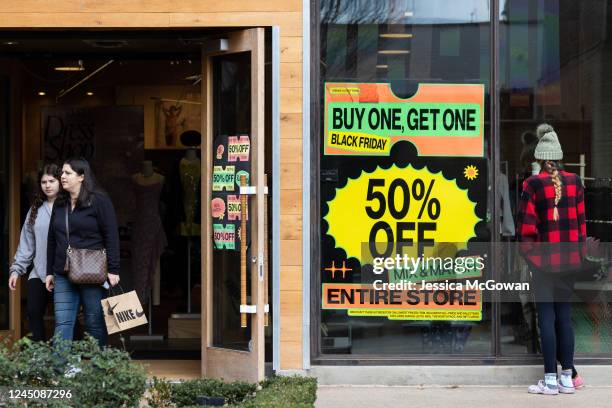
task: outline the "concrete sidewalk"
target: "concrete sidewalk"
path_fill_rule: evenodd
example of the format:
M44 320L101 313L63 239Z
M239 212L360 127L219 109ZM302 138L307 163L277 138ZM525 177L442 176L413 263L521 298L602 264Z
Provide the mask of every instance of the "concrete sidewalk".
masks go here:
M399 407L422 408L455 407L484 408L561 408L565 407L572 408L612 408L612 387L600 386L588 386L571 395L544 396L527 394L527 386L509 386L505 387L493 386L340 386L332 386L320 385L317 392L317 399L315 404L316 408L356 408L363 407L374 408Z

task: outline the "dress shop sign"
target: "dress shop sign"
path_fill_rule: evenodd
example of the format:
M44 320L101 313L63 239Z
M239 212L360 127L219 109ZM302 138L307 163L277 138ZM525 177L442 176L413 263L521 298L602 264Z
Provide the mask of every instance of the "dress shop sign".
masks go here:
M90 161L94 158L95 150L95 133L96 123L93 111L89 109L45 107L42 110L42 128L44 144L44 158L49 161L58 162L70 157L83 157Z
M393 320L482 320L482 294L479 289L453 289L453 283L482 277L485 269L483 257L470 252L470 243L479 239L480 227L486 217L487 169L484 153L484 86L480 84L420 84L416 93L408 99L397 98L387 83L325 83L322 174L333 174L331 178L322 181L322 309L348 310L349 316L383 316ZM383 264L384 260L401 258L407 262Z

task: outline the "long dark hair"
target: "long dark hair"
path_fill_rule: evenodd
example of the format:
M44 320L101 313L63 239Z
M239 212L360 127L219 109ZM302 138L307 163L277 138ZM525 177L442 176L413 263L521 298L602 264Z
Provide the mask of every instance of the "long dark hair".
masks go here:
M77 199L76 206L89 206L92 204L92 200L95 195L102 195L106 196L108 194L99 185L92 170L88 161L82 157L80 158L70 158L64 161L63 165L68 165L79 175L83 175L84 179ZM69 202L69 192L64 192L61 203Z
M56 179L60 185L60 192L61 190L61 185L60 180L61 170L58 165L54 164L45 164L42 168L38 173L38 177L37 179L38 185L36 194L30 208L30 215L28 219L27 224L29 227L33 227L35 223L37 216L39 208L43 205L47 198L41 187L41 183L43 175L49 175Z

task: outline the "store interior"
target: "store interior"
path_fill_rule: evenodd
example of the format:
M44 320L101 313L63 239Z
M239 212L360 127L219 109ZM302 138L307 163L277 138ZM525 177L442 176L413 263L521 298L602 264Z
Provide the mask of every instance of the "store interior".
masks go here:
M12 80L19 88L22 96L23 133L21 195L21 216L23 222L36 187L37 172L44 162L58 162L77 155L88 159L99 182L112 199L118 218L121 252L121 291L136 290L149 323L108 338L112 345L126 348L135 358L156 359L199 359L201 352L202 275L201 262L201 180L203 155L214 153L202 151L202 71L201 48L209 39L222 37L224 30L197 30L199 31L50 33L46 36L23 34L18 37L4 35L0 45L0 53L16 67ZM234 272L238 252L224 247L214 247L213 265L223 273L215 276L216 293L230 293L215 307L214 319L221 315L226 323L234 321L239 314L239 273ZM250 327L226 324L220 327L215 337L234 344L227 347L246 349L250 338ZM214 132L250 133L250 118L232 121L243 126L216 124ZM22 290L22 333L29 332L25 312L25 294ZM52 301L46 313L48 336L53 333ZM234 65L226 63L222 79L232 79ZM219 95L232 97L238 94L222 83ZM266 328L266 347L270 348L271 326ZM218 112L216 117L228 120L227 113ZM77 338L84 334L81 326L76 332ZM236 104L234 111L242 109Z

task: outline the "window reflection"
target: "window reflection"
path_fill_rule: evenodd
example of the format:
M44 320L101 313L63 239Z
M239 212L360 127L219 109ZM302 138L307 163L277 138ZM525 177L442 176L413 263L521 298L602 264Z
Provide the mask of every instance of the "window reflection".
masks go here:
M402 98L412 97L422 83L445 84L485 84L485 99L489 96L490 52L489 1L431 1L427 0L393 1L340 1L322 0L320 4L320 62L319 67L321 96L326 82L389 83L394 94ZM322 354L389 355L471 354L486 355L491 354L491 304L483 303L483 321L468 322L464 321L390 320L385 317L349 316L346 310L321 310L320 344ZM337 186L338 178L355 169L362 169L370 158L333 156L324 155L321 142L321 165L320 169L321 213L327 211L327 198ZM321 220L322 282L325 278L323 269L331 264L334 247L330 237L325 235L327 225ZM388 163L415 155L414 147L407 142L396 145L395 155L389 158ZM478 237L486 241L490 239L490 219L485 213ZM366 282L369 272L362 270L353 274L347 274L346 283ZM485 118L484 135L486 145L490 147L488 129L489 105L485 100ZM323 129L323 96L320 102L319 120ZM488 198L484 200L482 212L487 213ZM440 164L448 159L438 158Z
M565 169L581 175L585 183L585 201L587 216L587 235L608 242L612 239L612 214L609 203L612 198L612 154L612 134L610 134L612 98L606 90L612 82L608 74L612 65L612 45L608 37L606 28L610 23L606 2L591 0L577 2L566 0L547 0L534 2L525 0L509 0L500 2L500 37L499 54L501 130L501 168L510 181L509 195L514 212L523 180L531 174L534 148L537 141L535 130L538 124L546 122L554 127L563 148ZM574 303L572 317L575 332L577 353L607 354L612 352L612 325L609 318L610 314L609 292L605 289L612 284L612 276L606 269L608 283L580 282L575 286L579 295L592 299L587 303ZM530 298L517 298L516 302L502 305L501 345L504 354L536 353L540 349L537 329L535 323L535 310ZM508 271L518 276L529 276L529 271L520 259L506 259Z

